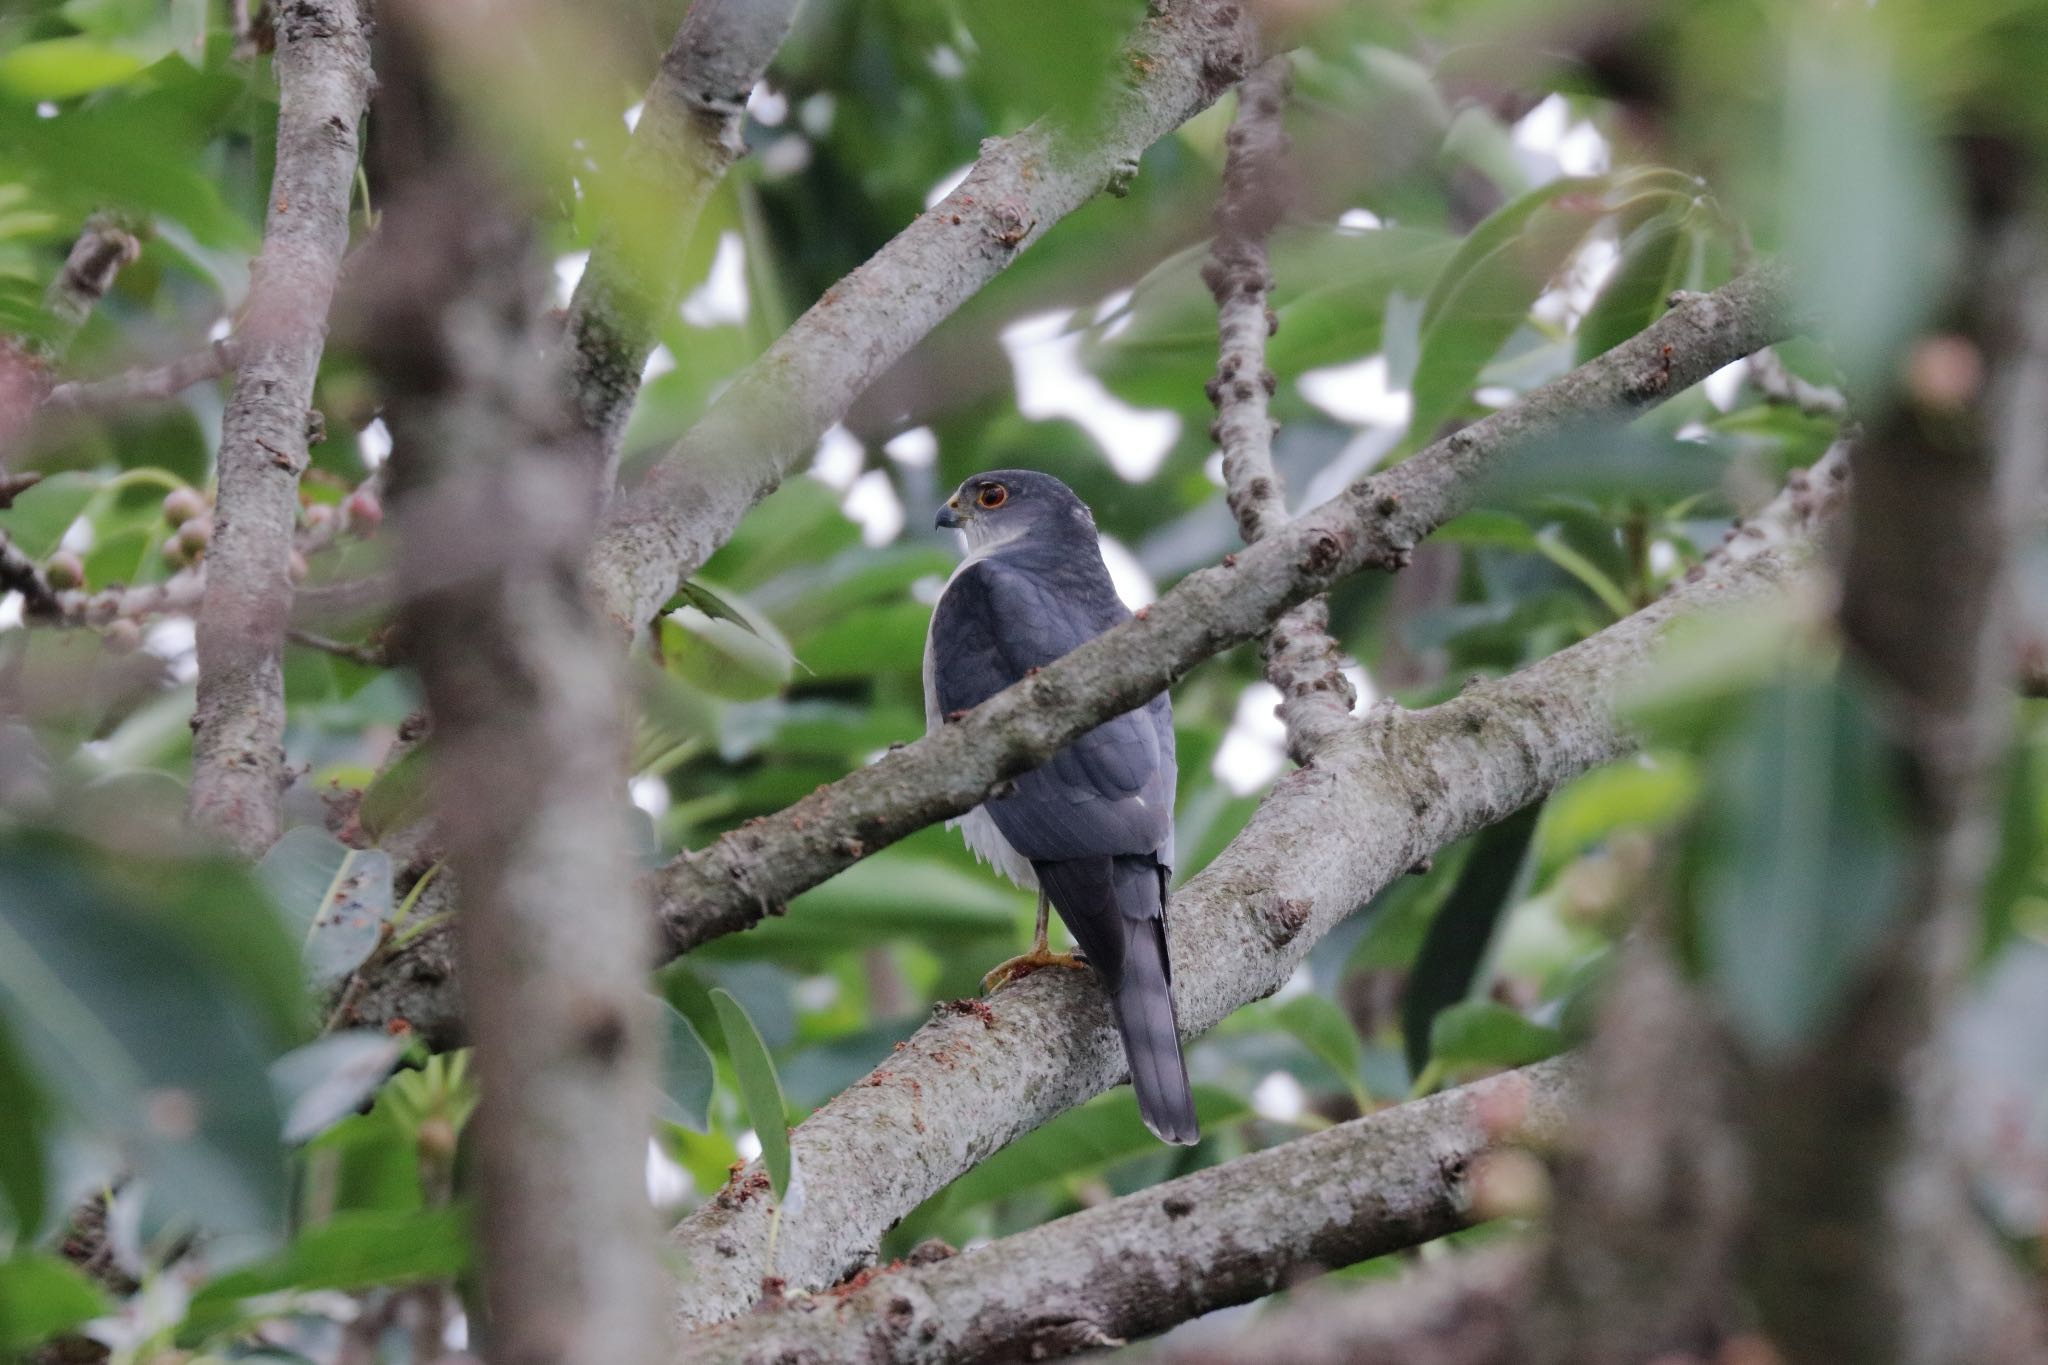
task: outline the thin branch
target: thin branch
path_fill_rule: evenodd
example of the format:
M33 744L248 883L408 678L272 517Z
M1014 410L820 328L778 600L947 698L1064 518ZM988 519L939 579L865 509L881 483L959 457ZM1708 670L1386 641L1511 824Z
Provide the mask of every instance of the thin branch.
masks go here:
M275 66L281 88L277 152L264 243L237 338L243 355L223 421L215 520L198 628L199 673L189 810L193 824L249 856L262 852L280 833L280 794L286 782L282 650L293 594L290 569L299 477L307 465L307 421L331 302L349 234L349 208L357 166L357 137L370 86L370 58L360 0L300 0L278 12Z
M1319 939L1422 858L1632 748L1618 711L1620 695L1644 675L1665 624L1683 612L1752 603L1781 590L1800 560L1783 552L1761 557L1681 590L1552 658L1424 712L1378 707L1309 766L1283 777L1233 844L1176 893L1176 1002L1183 1033L1198 1035L1241 1006L1277 990ZM1100 988L1069 973L1041 973L1000 991L981 1009L944 1008L866 1080L825 1104L796 1129L791 1142L806 1182L805 1204L781 1217L775 1269L794 1288L820 1289L862 1266L897 1219L1003 1145L1123 1079L1124 1060ZM693 1273L679 1293L679 1317L709 1323L744 1311L759 1293L769 1210L757 1201L706 1205L679 1226L672 1242Z
M1288 144L1283 122L1291 69L1284 54L1261 65L1240 85L1236 117L1228 134L1223 193L1216 214L1217 231L1203 276L1218 306L1220 364L1206 390L1218 413L1210 432L1220 449L1228 500L1247 545L1286 524L1285 490L1272 459L1272 440L1279 425L1269 417L1268 399L1277 381L1266 365L1266 341L1280 325L1268 302L1273 285L1267 239L1289 203L1283 165ZM1286 728L1289 753L1298 762L1308 762L1323 743L1349 722L1357 694L1342 670L1342 652L1329 634L1327 599L1319 595L1291 609L1275 624L1264 645L1268 679L1283 696L1279 711Z
M117 620L139 621L152 616L185 613L197 607L203 596L204 577L200 568L186 569L161 582L135 586L112 586L96 592L66 591L58 593L53 623L68 626L102 626Z
M55 412L104 410L133 403L171 399L196 384L215 379L234 371L239 350L234 339L226 338L163 365L148 367L94 381L72 381L56 385L44 401L44 411Z
M11 591L22 593L27 614L33 616L49 616L58 613L60 599L38 565L20 550L4 531L0 531L0 593Z
M381 123L376 148L388 207L363 311L363 344L378 373L393 437L393 492L407 598L402 613L433 719L435 815L459 889L462 963L483 1099L472 1129L490 1358L578 1365L650 1365L661 1356L660 1273L643 1177L657 1045L645 976L652 950L624 817L619 662L580 578L595 515L589 435L576 417L561 378L531 216L446 133L426 75L425 37L450 37L430 0L417 0L385 18L396 33L381 54L396 116Z
M1260 1298L1308 1276L1434 1240L1487 1217L1477 1193L1490 1161L1518 1145L1546 1146L1560 1137L1577 1099L1577 1067L1561 1058L1392 1108L1128 1195L931 1265L878 1272L857 1288L807 1297L694 1335L679 1343L677 1359L709 1364L772 1360L781 1365L822 1365L854 1359L878 1365L952 1365L992 1359L1047 1360L1148 1335L1212 1310ZM1297 1358L1267 1341L1266 1359Z
M701 209L732 163L745 152L741 131L746 101L790 29L799 0L695 0L644 97L625 160L624 218L597 240L570 305L571 380L583 420L601 439L597 489L608 495L615 480L625 429L660 320L672 312L680 293L682 267Z
M1779 274L1766 269L1680 305L1636 338L1309 512L1219 566L1191 574L1134 621L1123 624L947 725L797 802L668 864L656 874L657 907L672 955L752 925L852 863L936 821L970 809L1087 729L1146 701L1205 659L1267 632L1287 610L1361 568L1399 564L1416 542L1468 505L1481 479L1516 449L1596 421L1625 418L1670 397L1791 329L1788 292ZM388 960L360 1006L367 1022L403 1017L429 1037L447 1040L458 1025L453 983L435 963L447 950L424 935L408 953Z
M331 638L305 629L291 627L286 630L286 638L289 642L336 656L372 668L388 667L390 661L383 647L373 644L356 644Z
M1747 371L1750 381L1771 401L1792 406L1807 415L1841 419L1848 414L1848 403L1843 394L1832 387L1813 384L1793 374L1773 350L1766 349L1751 357Z
M593 579L623 635L630 637L654 617L680 584L730 535L744 513L809 458L822 434L871 383L1061 219L1102 190L1128 181L1143 150L1217 99L1255 63L1260 51L1250 6L1235 0L1179 0L1145 23L1125 58L1131 78L1118 82L1096 127L1079 131L1042 124L990 144L961 185L830 290L732 384L666 457L644 486L617 508L593 558Z

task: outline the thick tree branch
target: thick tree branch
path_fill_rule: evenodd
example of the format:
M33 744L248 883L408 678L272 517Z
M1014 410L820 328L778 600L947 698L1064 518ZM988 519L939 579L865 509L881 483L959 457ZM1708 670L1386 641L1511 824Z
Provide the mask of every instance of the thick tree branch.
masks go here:
M1787 292L1778 273L1765 269L1679 306L1636 338L1309 512L1217 567L1192 573L1138 619L1116 628L939 730L769 816L671 862L655 878L657 908L674 955L779 912L790 898L909 833L980 804L1007 779L1031 769L1086 729L1147 700L1205 659L1266 632L1289 609L1361 567L1397 565L1420 539L1470 504L1480 480L1517 449L1600 420L1626 419L1791 330ZM458 1024L447 947L430 933L374 970L357 1008L366 1023L403 1017L432 1038L449 1039Z
M475 1326L492 1360L588 1365L649 1365L663 1354L655 1228L643 1181L657 1042L645 979L652 946L624 817L619 662L580 575L594 521L592 445L564 389L530 216L442 130L420 43L450 22L421 0L402 9L384 56L392 113L380 116L377 152L389 207L364 305L364 344L379 374L393 437L393 494L408 598L401 611L436 730L433 764L436 823L461 892L460 940L482 1097L473 1128L486 1320Z
M1284 486L1272 462L1272 440L1279 424L1269 417L1268 400L1276 380L1265 362L1267 338L1278 329L1278 317L1268 304L1273 285L1267 239L1288 205L1284 114L1289 85L1289 61L1283 54L1262 64L1240 85L1236 117L1226 140L1227 154L1211 256L1202 273L1218 306L1220 365L1206 388L1218 415L1210 431L1220 450L1228 500L1247 545L1287 523ZM1357 695L1342 670L1342 652L1329 634L1327 601L1319 595L1291 609L1277 621L1264 643L1267 677L1283 697L1279 708L1292 758L1303 763L1348 722Z
M745 104L792 25L798 0L695 0L645 94L640 117L628 145L622 202L625 219L597 240L570 307L571 379L581 416L600 441L595 486L607 496L615 480L626 424L661 322L677 304L683 260L703 205L733 162L745 151L741 133Z
M1681 590L1552 658L1422 713L1379 707L1308 766L1283 778L1236 841L1176 894L1176 997L1184 1034L1199 1034L1242 1005L1276 990L1321 936L1424 857L1631 748L1616 711L1620 695L1641 675L1665 623L1687 610L1752 602L1781 588L1798 559L1782 552L1758 557ZM1010 1141L1122 1079L1123 1057L1098 988L1069 973L1040 973L998 992L983 1011L945 1008L865 1081L829 1102L797 1128L792 1141L808 1190L802 1209L782 1217L775 1271L794 1287L815 1289L837 1281L871 1258L883 1232L918 1203ZM758 1201L715 1201L682 1223L673 1240L693 1270L678 1299L683 1320L708 1323L743 1311L760 1291L769 1209Z
M299 477L307 463L307 422L330 306L349 233L349 207L357 163L357 134L371 82L369 51L360 0L301 0L278 11L275 66L280 86L278 145L263 250L254 267L249 298L236 334L241 360L223 422L214 529L198 626L199 675L189 812L194 824L245 854L261 853L279 834L281 792L285 782L282 650L294 590L290 575Z
M1577 1102L1577 1065L1562 1058L1398 1106L1087 1209L936 1264L881 1272L851 1292L831 1291L695 1334L680 1344L679 1360L819 1365L855 1359L879 1365L941 1365L996 1359L1051 1359L1148 1335L1211 1310L1260 1298L1313 1274L1430 1241L1483 1219L1473 1195L1490 1157L1513 1146L1555 1142Z
M1130 176L1143 150L1215 100L1255 63L1259 47L1249 8L1232 0L1179 0L1145 22L1127 56L1129 78L1117 81L1097 127L1080 131L1042 124L988 145L964 183L829 291L731 385L667 456L647 483L617 508L593 558L593 579L622 630L630 636L652 619L677 588L730 534L745 512L811 455L821 435L875 379L1036 240L1100 190Z

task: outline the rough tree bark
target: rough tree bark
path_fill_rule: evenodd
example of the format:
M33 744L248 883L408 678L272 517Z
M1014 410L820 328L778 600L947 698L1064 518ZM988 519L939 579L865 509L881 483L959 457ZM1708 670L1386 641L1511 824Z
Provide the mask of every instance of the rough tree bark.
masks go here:
M304 0L278 11L275 66L281 88L277 154L264 240L236 337L241 360L223 422L213 533L197 627L199 673L189 810L194 825L250 857L268 848L280 831L280 797L287 778L284 753L283 634L294 597L290 571L299 477L306 467L308 415L331 303L349 233L349 207L357 163L357 133L372 81L365 18L357 0Z
M751 927L800 892L915 830L978 805L1007 778L1035 766L1080 732L1153 696L1202 660L1266 632L1282 613L1353 571L1399 564L1413 545L1469 504L1481 479L1518 449L1595 421L1621 419L1654 405L1791 330L1791 311L1782 277L1768 268L1685 303L1636 338L1288 523L1223 565L1192 573L1145 612L946 726L767 817L671 862L655 876L657 903L671 953L679 954L713 937ZM430 933L369 972L355 1009L366 1022L402 1017L434 1039L450 1039L458 1024L448 939Z
M1055 1358L1153 1333L1211 1310L1260 1298L1310 1275L1439 1238L1485 1217L1474 1196L1488 1159L1515 1146L1548 1144L1561 1134L1578 1095L1577 1063L1561 1058L1395 1107L1122 1197L935 1264L880 1272L849 1289L806 1298L692 1335L680 1342L677 1359L714 1365L822 1365L855 1359L877 1365L942 1365Z
M402 552L401 633L420 671L437 737L432 759L437 825L461 891L461 947L482 1097L473 1128L486 1320L476 1326L490 1359L539 1365L646 1365L662 1356L661 1275L643 1176L654 1089L655 1021L645 983L652 941L635 880L623 792L622 692L617 658L580 574L594 521L592 438L568 400L529 215L444 127L425 70L454 22L423 1L390 14L376 160L388 208L375 259L354 302L363 347L378 369L394 440L392 493Z
M605 497L614 483L627 423L660 322L678 303L682 262L703 206L734 160L745 152L741 131L746 101L791 27L799 0L695 0L647 90L626 157L622 208L626 221L614 225L595 244L570 306L571 384L583 421L598 437L599 462L592 485Z
M1232 0L1179 0L1144 22L1127 56L1128 77L1119 79L1098 125L1081 131L1037 124L1005 140L988 142L966 181L826 294L735 381L667 456L646 484L617 507L594 556L593 577L618 625L629 635L650 622L679 586L729 535L745 512L811 455L821 435L875 379L1051 227L1102 189L1128 179L1144 149L1217 99L1256 62L1259 46L1249 7Z
M1729 566L1539 664L1423 712L1377 707L1307 767L1283 777L1237 840L1176 894L1177 944L1202 945L1177 954L1173 972L1183 1033L1198 1035L1238 1008L1279 988L1315 942L1418 860L1631 748L1617 713L1620 695L1641 673L1666 622L1687 610L1749 602L1778 590L1799 561L1782 550ZM1041 973L975 1008L945 1007L870 1077L821 1107L796 1129L791 1142L808 1190L802 1209L782 1217L775 1269L793 1288L822 1289L862 1266L894 1221L1004 1144L1123 1079L1123 1058L1099 989L1069 973ZM693 1269L678 1295L678 1314L687 1323L707 1323L745 1311L761 1289L770 1200L716 1200L681 1223L672 1241Z
M1227 153L1210 259L1202 272L1218 307L1220 363L1206 390L1218 413L1210 431L1219 448L1229 504L1247 545L1288 523L1284 484L1273 465L1272 442L1279 424L1269 417L1268 399L1277 380L1266 364L1266 342L1280 324L1269 303L1273 283L1267 240L1289 204L1284 116L1291 75L1285 55L1264 62L1239 86L1237 113L1226 139ZM1342 670L1342 652L1330 635L1327 599L1318 595L1292 608L1276 622L1263 643L1267 677L1283 698L1278 711L1285 727L1288 753L1298 763L1305 763L1350 720L1357 694Z

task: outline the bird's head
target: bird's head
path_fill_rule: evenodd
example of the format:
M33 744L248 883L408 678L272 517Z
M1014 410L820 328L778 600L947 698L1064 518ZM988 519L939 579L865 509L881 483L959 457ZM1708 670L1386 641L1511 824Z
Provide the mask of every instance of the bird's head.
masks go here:
M967 478L938 512L935 523L938 528L960 530L969 553L1026 536L1069 533L1078 526L1092 537L1096 529L1089 509L1067 485L1050 475L1028 470L1006 469L977 474Z

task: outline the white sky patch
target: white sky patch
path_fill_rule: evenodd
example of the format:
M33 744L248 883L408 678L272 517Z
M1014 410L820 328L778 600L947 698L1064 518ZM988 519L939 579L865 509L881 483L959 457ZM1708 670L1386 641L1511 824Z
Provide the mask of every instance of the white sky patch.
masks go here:
M632 778L629 784L629 796L632 803L657 822L666 815L672 803L672 798L666 780L650 773Z
M47 119L56 118L61 111L59 105L52 101L40 101L36 106L36 112L39 118Z
M565 254L554 261L555 296L557 307L566 308L570 305L575 290L587 266L590 254L587 250Z
M966 70L965 62L959 53L949 45L941 44L928 55L927 61L931 70L942 79L955 80L964 75Z
M626 109L622 115L625 125L630 132L635 130L644 110L644 102L637 102Z
M1356 694L1354 713L1361 714L1373 705L1379 698L1379 693L1367 669L1355 661L1342 665L1341 672L1351 683Z
M1562 95L1553 93L1522 117L1513 128L1510 140L1524 154L1524 165L1539 182L1559 175L1580 176L1596 174L1608 168L1612 152L1606 139L1590 120L1572 121L1569 103Z
M1158 595L1156 585L1132 552L1112 535L1100 534L1099 539L1102 556L1117 594L1127 607L1134 611L1157 600Z
M1134 294L1132 289L1127 288L1112 292L1099 302L1093 314L1093 320L1099 324L1125 308L1130 302Z
M379 468L390 455L393 445L393 439L387 426L381 418L374 418L358 432L358 453L365 465L373 470Z
M938 575L924 575L913 581L909 589L912 600L928 606L935 606L943 593L947 579Z
M1082 333L1067 329L1068 313L1050 312L1021 319L1004 330L1000 337L1015 370L1019 412L1036 420L1067 417L1082 427L1099 444L1113 470L1128 482L1141 482L1157 472L1180 433L1180 417L1169 411L1139 409L1115 397L1079 363Z
M789 100L764 80L756 83L749 95L745 111L758 123L767 127L778 127L786 120L789 110Z
M831 131L836 115L836 98L829 92L820 92L806 99L799 109L799 121L804 131L814 137L822 137Z
M792 135L777 139L759 154L759 161L764 175L770 178L779 178L799 174L810 166L813 158L813 146L808 138Z
M657 1208L666 1208L677 1204L694 1192L694 1183L687 1170L669 1156L656 1141L649 1138L645 1168L645 1180L649 1202Z
M1227 489L1227 483L1223 470L1223 457L1220 451L1213 451L1204 461L1203 470L1205 477L1218 489Z
M216 320L209 329L208 336L209 341L216 342L226 339L231 333L233 329L232 319L224 315Z
M742 1160L751 1161L759 1158L762 1149L758 1134L752 1129L748 1129L739 1134L735 1141L735 1149Z
M0 596L0 630L8 630L18 628L22 625L25 604L23 596L18 592L9 592Z
M1377 468L1389 453L1397 447L1406 429L1405 419L1400 425L1365 426L1337 455L1312 475L1294 502L1299 507L1315 507L1335 496L1349 483Z
M1702 383L1703 392L1718 411L1727 412L1734 406L1743 380L1747 372L1747 358L1733 362L1710 375Z
M901 465L912 468L929 468L935 463L939 449L937 438L929 427L920 426L906 430L886 442L883 448L886 455Z
M1493 385L1479 387L1472 393L1473 400L1483 406L1495 409L1504 408L1517 400L1518 395L1516 391L1504 386Z
M1412 414L1412 398L1408 391L1389 388L1389 369L1385 355L1376 355L1360 361L1308 371L1301 376L1296 386L1302 396L1337 420L1353 424L1405 428Z
M841 995L841 986L837 979L829 975L820 974L802 978L792 990L792 1001L801 1009L808 1012L818 1012L829 1008L837 1002Z
M906 512L886 471L877 469L862 474L853 482L841 504L843 513L861 526L864 545L878 547L892 543L904 528Z
M1337 219L1337 227L1345 229L1369 230L1382 228L1385 224L1382 218L1370 210L1362 207L1345 210Z
M1681 558L1676 548L1671 542L1659 539L1652 542L1649 548L1649 565L1653 573L1663 576L1676 572L1680 565Z
M972 169L972 163L967 163L941 177L926 194L924 204L927 210L932 209L963 183Z
M684 322L697 327L743 324L747 316L749 300L745 269L745 248L738 231L722 231L706 280L682 302L680 312Z
M641 378L643 385L676 369L677 363L675 356L666 345L658 344L649 355L644 365Z
M164 660L173 679L181 685L195 682L198 672L196 657L196 630L194 622L189 618L167 617L148 627L144 636L144 647L150 653Z
M1301 1083L1289 1073L1276 1070L1264 1077L1255 1087L1250 1098L1252 1110L1261 1117L1275 1122L1296 1123L1306 1111L1307 1095Z
M809 474L842 494L849 490L864 468L866 456L863 444L840 424L836 423L821 436Z
M95 543L96 535L92 523L81 515L66 530L59 543L59 548L82 556L90 551Z
M1294 967L1288 979L1270 998L1276 1004L1311 993L1313 989L1313 977L1305 962Z
M1575 328L1619 264L1619 246L1610 232L1604 228L1597 231L1574 254L1555 285L1538 298L1531 311L1538 320L1568 328Z
M1213 776L1227 785L1234 795L1244 796L1261 789L1279 775L1286 763L1284 747L1285 729L1275 711L1283 697L1270 683L1259 681L1248 686L1241 695L1231 724L1219 746L1212 765Z
M1711 440L1711 431L1704 423L1695 421L1684 424L1673 433L1674 439L1699 444L1705 444Z

